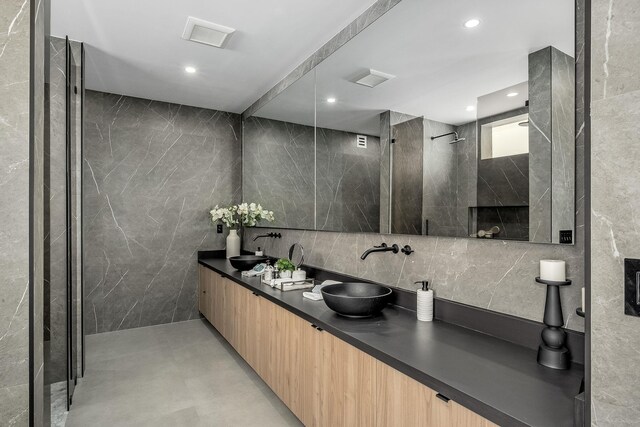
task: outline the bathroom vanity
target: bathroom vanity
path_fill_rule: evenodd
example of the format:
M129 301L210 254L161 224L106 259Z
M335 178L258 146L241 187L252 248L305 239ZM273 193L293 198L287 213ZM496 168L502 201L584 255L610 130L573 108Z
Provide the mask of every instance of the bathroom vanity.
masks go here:
M310 426L488 426L492 425L573 426L574 397L578 394L583 373L582 365L575 364L568 370L559 372L536 364L535 351L488 335L442 321L418 322L414 311L395 305L389 305L380 316L368 319L349 319L335 314L323 302L302 299L301 291L281 292L261 284L260 279L243 277L225 259L204 257L199 260L199 310L304 424Z

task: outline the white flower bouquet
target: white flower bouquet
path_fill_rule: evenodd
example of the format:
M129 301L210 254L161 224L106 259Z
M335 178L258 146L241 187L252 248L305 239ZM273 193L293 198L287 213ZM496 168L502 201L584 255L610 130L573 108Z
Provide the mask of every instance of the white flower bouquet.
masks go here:
M260 220L265 220L270 222L274 220L274 216L273 211L269 211L262 208L261 204L249 203L242 203L237 205L221 208L217 204L210 212L212 223L223 222L229 229L234 229L241 226L248 227L255 227Z

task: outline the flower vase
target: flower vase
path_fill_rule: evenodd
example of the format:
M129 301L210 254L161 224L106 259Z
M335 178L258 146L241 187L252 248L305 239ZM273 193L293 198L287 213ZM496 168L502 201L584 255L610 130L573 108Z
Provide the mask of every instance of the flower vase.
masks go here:
M226 259L235 256L239 256L240 252L241 240L238 234L238 230L234 229L230 229L229 234L226 239Z

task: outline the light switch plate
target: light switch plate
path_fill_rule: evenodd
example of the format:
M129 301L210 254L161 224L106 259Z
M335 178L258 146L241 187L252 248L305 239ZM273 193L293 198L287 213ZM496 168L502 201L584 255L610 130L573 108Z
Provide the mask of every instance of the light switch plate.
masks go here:
M625 306L624 311L626 315L635 316L640 317L640 259L624 259L625 281L624 298Z

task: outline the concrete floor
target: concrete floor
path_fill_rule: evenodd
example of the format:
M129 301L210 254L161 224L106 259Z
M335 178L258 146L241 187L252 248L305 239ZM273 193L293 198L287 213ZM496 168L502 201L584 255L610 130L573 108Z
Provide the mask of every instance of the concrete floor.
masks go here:
M298 426L302 425L269 388L214 329L206 321L195 320L185 322L86 336L86 372L75 391L72 406L67 418L67 427L128 426Z

